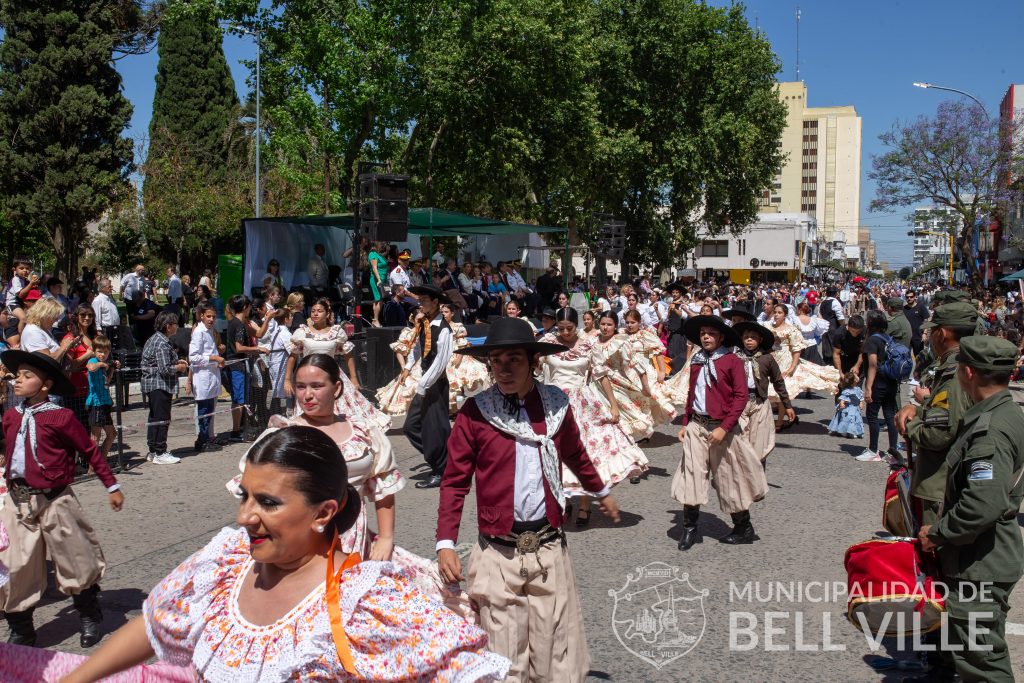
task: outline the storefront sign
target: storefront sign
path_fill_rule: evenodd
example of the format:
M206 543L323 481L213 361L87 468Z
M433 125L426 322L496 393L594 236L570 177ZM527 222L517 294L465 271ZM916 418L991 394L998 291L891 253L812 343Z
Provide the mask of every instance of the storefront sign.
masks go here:
M752 258L750 261L750 266L752 269L765 268L788 268L788 261L764 261L757 258Z

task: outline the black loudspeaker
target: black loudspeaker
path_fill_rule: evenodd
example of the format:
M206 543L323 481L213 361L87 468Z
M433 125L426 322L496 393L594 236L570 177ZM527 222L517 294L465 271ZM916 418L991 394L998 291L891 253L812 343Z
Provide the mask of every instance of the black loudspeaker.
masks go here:
M398 364L394 351L390 348L391 344L397 341L404 327L386 327L376 328L365 328L365 368L360 369L364 393L373 396L378 389L386 385L399 375L401 369ZM364 354L360 354L361 360Z
M596 242L597 251L600 255L613 260L620 260L624 257L626 221L608 220L600 224Z
M361 235L372 241L406 241L408 234L408 176L401 175L372 173L359 175L359 208Z

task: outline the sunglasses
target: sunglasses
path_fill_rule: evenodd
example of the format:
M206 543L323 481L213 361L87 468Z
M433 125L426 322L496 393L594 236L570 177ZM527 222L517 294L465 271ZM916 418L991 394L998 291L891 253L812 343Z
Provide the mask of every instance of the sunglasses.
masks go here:
M96 316L93 314L83 313L78 315L79 318L93 318Z

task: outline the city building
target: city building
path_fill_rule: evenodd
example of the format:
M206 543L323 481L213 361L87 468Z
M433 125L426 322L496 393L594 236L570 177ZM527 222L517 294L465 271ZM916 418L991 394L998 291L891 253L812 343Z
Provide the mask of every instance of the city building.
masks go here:
M1003 223L1002 238L999 243L998 258L1002 274L1008 274L1021 269L1024 264L1024 205L1020 201L1008 201L1002 212ZM1020 133L1024 130L1024 84L1011 84L1000 103L999 110L1001 129L1012 138L1008 141L1017 154L1024 154L1024 139L1013 140L1013 136L1024 138ZM1007 184L1020 181L1007 175L1003 180Z
M808 213L814 216L820 233L826 242L835 242L833 233L840 231L852 236L857 234L860 224L861 143L862 120L853 106L808 107L807 86L802 82L785 82L778 84L778 95L787 109L786 127L781 138L781 151L788 156L785 164L770 189L765 191L759 201L764 212Z
M952 209L947 207L939 208L927 206L916 208L914 214L913 271L918 272L924 267L939 262L944 264L944 270L948 269L950 249L950 241L948 235L950 229L956 230L960 220L959 215Z
M696 272L702 277L727 278L737 284L778 281L794 282L808 272L819 259L821 243L818 239L817 223L813 216L806 213L773 213L760 213L757 222L749 226L738 236L727 234L713 236L703 235L693 255Z

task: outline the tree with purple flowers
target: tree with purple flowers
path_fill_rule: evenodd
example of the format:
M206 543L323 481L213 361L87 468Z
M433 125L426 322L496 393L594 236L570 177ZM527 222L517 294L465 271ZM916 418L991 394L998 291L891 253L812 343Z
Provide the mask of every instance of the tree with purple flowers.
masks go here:
M947 208L954 210L959 223L948 228L955 233L962 253L968 253L972 233L979 220L1000 215L1001 209L1011 198L1015 184L1007 180L1022 177L1024 162L1019 142L1022 129L1009 130L1006 123L990 119L981 106L961 101L945 101L940 104L934 117L923 116L909 123L896 122L891 130L878 136L888 151L873 158L869 177L877 182L876 196L870 204L871 211L888 211L898 207L914 207L928 202L938 209Z

